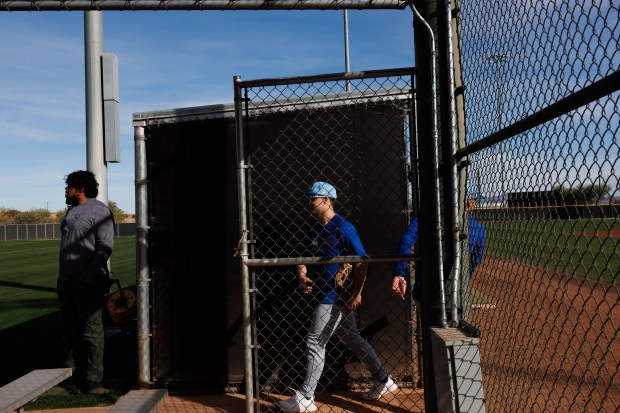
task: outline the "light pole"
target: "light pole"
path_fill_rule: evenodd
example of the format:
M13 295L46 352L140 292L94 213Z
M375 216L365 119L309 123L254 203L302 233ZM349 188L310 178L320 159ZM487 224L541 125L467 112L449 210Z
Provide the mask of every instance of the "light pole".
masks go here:
M350 70L349 55L349 44L348 21L348 14L346 8L343 12L344 21L343 19L344 29L344 41L345 63L345 72L348 74ZM350 91L350 82L348 79L346 82L346 92Z
M500 64L505 64L508 60L508 55L505 53L497 53L489 55L488 60L490 62L496 64L494 73L495 77L498 107L497 108L497 113L498 121L497 130L502 129L502 114L503 110L502 97ZM504 143L500 141L500 175L501 187L502 205L506 197L505 190L505 176L504 153Z

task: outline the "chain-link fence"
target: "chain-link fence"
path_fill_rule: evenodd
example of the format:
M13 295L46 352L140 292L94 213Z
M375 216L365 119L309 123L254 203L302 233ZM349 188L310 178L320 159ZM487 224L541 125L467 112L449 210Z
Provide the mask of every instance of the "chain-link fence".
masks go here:
M60 224L49 223L47 224L16 224L0 225L0 241L32 240L43 239L56 239L60 238Z
M464 132L453 160L465 169L464 194L452 194L459 201L460 230L448 229L441 240L445 261L455 233L460 241L463 275L458 305L461 324L477 330L485 404L474 411L510 412L515 411L617 411L620 395L618 367L620 360L618 281L620 265L618 198L619 63L619 5L606 2L557 2L531 5L462 1L455 5L456 51L447 64L457 61L455 89L463 100L463 113L452 113ZM315 181L329 181L339 190L336 211L354 224L372 261L363 305L357 312L361 327L387 325L368 337L389 372L402 387L378 410L393 406L409 411L424 410L424 396L416 388L416 379L420 377L413 308L409 301L401 307L390 294L391 263L371 258L394 253L398 239L415 210L415 167L415 126L412 117L412 97L386 99L383 93L396 87L371 77L355 79L295 79L239 83L244 119L253 121L253 126L239 125L245 139L241 150L247 152L247 204L252 330L258 396L272 401L287 397L304 383L307 332L313 312L312 301L298 292L296 264L317 264L299 249L312 221L303 192ZM333 338L329 342L317 397L323 409L354 409L370 382L370 371ZM443 187L455 179L439 160L436 171ZM440 201L440 229L452 212L447 198ZM450 281L452 267L447 264L443 277ZM451 144L440 133L443 149ZM438 66L438 77L449 67ZM426 206L424 193L420 197L422 208ZM450 125L442 118L440 128Z
M43 223L41 224L14 224L0 225L0 241L12 241L49 239L60 239L60 223ZM116 223L116 236L131 236L135 235L135 223Z
M210 194L226 194L226 203L207 203L213 216L224 217L239 206L240 255L245 263L242 289L244 315L234 319L239 308L218 283L223 279L238 280L228 264L209 277L195 277L195 258L204 254L203 246L180 242L195 229L176 227L175 213L158 216L165 206L176 212L185 208L182 197L169 195L202 184L202 178L222 173L203 158L205 153L229 154L229 143L206 142L203 136L230 135L230 123L215 122L203 133L209 114L171 132L163 124L147 129L147 147L161 159L150 165L150 261L154 283L154 376L170 385L169 379L204 379L206 367L218 364L217 381L238 366L240 341L244 341L244 360L253 364L235 377L249 381L261 410L278 411L277 403L302 388L306 373L307 335L314 309L313 297L299 293L298 266L365 262L370 264L361 306L355 310L360 331L377 353L383 369L394 378L400 389L376 402L361 398L372 384L371 370L333 336L326 344L325 365L314 396L322 411L423 411L440 397L455 411L530 412L618 411L620 363L618 279L620 265L618 200L619 50L618 4L564 1L534 4L458 1L448 13L429 0L422 13L436 34L438 59L425 59L422 50L434 57L419 36L420 18L415 17L417 91L413 92L413 69L235 82L238 185L234 198L220 186ZM437 207L436 228L420 219L419 255L409 256L409 276L432 280L438 277L458 286L458 317L432 330L428 319L420 323L409 295L401 302L391 292L392 268L400 238L411 219ZM437 377L426 377L422 389L419 332L427 341L430 334L453 329L454 322L480 334L476 339L484 398L464 409L456 382L439 390ZM304 192L316 181L330 182L337 189L335 211L353 225L367 253L324 258L303 247L316 219ZM230 342L206 356L194 349L193 321L180 322L190 293L200 297L203 314L215 314L225 307ZM428 162L432 127L433 115L438 115L438 163ZM436 62L440 89L429 90L427 61ZM210 233L227 234L234 225L221 219ZM191 283L192 291L170 288L183 279ZM438 201L421 187L437 183ZM413 103L431 101L437 91L439 108ZM174 111L177 119L197 117L190 111ZM226 188L231 187L231 170L226 165ZM173 264L162 258L172 251L177 255ZM425 305L442 295L433 290ZM429 233L441 248L434 252ZM244 340L236 335L243 323ZM437 357L433 373L442 368ZM453 131L458 143L452 152ZM442 300L454 291L447 287Z
M363 304L355 312L359 320L360 335L368 341L377 353L384 369L400 386L391 404L406 409L423 406L422 392L417 384L420 379L411 302L398 300L390 292L392 263L387 256L395 254L400 237L413 212L414 201L409 179L412 161L412 69L396 69L376 72L295 79L237 82L242 98L244 149L247 155L247 190L249 257L255 263L250 274L252 296L251 307L253 321L252 340L255 346L256 387L260 397L272 402L288 398L302 386L306 372L306 338L317 298L326 287L317 275L312 294L304 295L298 289L297 264L308 264L308 276L314 279L317 258L326 251L322 244L316 257L309 240L330 243L313 229L321 213L312 214L310 198L305 193L315 181L327 182L335 187L335 213L349 221L360 238L367 256L362 258L353 250L344 248L339 254L347 257L322 257L318 259L338 267L344 259L351 262L368 261L369 268L363 295ZM337 338L338 330L326 345L325 364L317 388L316 399L327 407L352 410L362 402L362 393L369 391L372 381L371 372L366 364ZM263 409L278 411L278 407L266 404ZM345 241L339 241L333 247L339 250Z
M495 412L618 412L620 397L620 308L617 285L620 278L619 162L620 80L620 4L616 1L563 1L545 2L459 1L458 35L466 120L465 146L459 154L468 158L467 192L479 200L474 215L485 225L487 241L483 262L474 273L466 295L465 319L482 331L480 347L486 409Z

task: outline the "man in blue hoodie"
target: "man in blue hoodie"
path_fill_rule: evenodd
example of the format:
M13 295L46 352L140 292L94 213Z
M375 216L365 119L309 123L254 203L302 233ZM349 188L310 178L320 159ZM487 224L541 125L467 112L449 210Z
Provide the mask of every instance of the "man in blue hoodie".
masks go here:
M469 273L470 279L473 275L475 270L482 260L486 243L486 233L482 224L473 217L472 213L476 205L476 200L470 198L467 202L467 227L469 250ZM407 261L399 261L394 264L393 272L392 287L392 292L404 300L407 287L406 275L409 264ZM402 236L399 245L398 254L413 254L418 238L418 220L415 216ZM421 343L421 312L422 290L422 277L414 274L414 283L412 289L411 294L416 310L416 339L420 347ZM423 387L423 380L418 381L418 387Z

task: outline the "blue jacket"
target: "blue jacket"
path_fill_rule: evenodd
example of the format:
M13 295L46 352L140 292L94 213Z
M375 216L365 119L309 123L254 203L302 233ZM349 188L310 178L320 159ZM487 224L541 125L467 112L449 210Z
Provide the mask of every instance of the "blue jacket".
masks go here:
M469 249L470 271L469 275L472 276L476 267L481 263L483 257L486 241L486 233L484 227L470 214L468 214L468 239ZM399 243L398 254L411 254L412 248L416 243L418 239L418 221L416 216L412 221L404 233ZM394 263L393 276L406 276L408 262L404 261ZM412 293L412 297L417 300L421 299L421 277L416 275Z
M301 254L317 257L334 257L344 255L358 255L363 256L367 255L354 225L343 217L337 214L324 226L317 222L315 222L306 238L305 247ZM315 281L313 286L316 290L316 296L320 304L344 304L345 300L339 295L334 281L335 275L339 268L340 264L316 264L307 266L307 276Z

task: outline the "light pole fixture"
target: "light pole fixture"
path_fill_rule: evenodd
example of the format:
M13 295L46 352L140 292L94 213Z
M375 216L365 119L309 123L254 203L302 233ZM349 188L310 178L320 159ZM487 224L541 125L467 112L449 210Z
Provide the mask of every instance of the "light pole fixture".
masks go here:
M508 54L504 53L495 53L488 56L488 61L495 64L495 78L497 98L497 117L498 121L497 128L498 132L502 127L503 120L502 117L503 113L502 92L502 80L500 75L503 74L500 70L500 64L508 63ZM499 145L500 157L500 173L501 189L502 205L506 197L505 190L505 181L504 148L503 140Z
M498 104L498 131L502 126L502 113L501 90L501 80L499 74L501 74L499 71L499 65L496 66L495 77L497 94ZM499 63L507 63L508 59L508 55L505 53L497 53L489 55L488 60L489 62L498 64Z
M344 47L345 67L345 71L347 74L350 72L349 49L349 41L348 18L348 14L346 8L343 12L343 16L344 20L343 19L344 29ZM350 91L350 81L346 79L346 92Z

